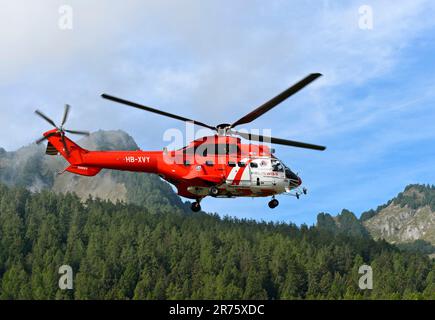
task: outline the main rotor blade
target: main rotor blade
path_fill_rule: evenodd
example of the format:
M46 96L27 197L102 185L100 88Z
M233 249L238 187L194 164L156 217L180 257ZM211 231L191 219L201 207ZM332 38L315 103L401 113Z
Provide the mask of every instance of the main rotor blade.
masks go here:
M163 111L149 107L133 102L119 98L103 93L101 97L118 103L123 104L143 110L147 111L168 117L179 120L187 122L191 122L197 125L202 126L208 128L212 130L218 130L214 127L206 124L195 120L190 119L180 116Z
M300 81L281 93L265 103L246 115L232 124L231 127L234 127L243 124L249 123L256 119L276 106L300 90L321 76L321 73L312 73Z
M57 128L57 127L53 120L51 119L40 111L39 110L35 110L35 113L44 119L53 126Z
M273 144L277 144L296 147L310 149L323 151L327 148L324 146L317 145L301 142L289 140L284 139L252 134L239 132L237 131L232 131L235 133L248 140L263 142L269 142Z
M84 135L89 136L90 134L90 132L86 131L82 131L72 130L64 129L64 131L72 134Z
M65 124L68 117L70 106L67 104L65 104L65 106L63 118L61 124L62 127Z
M66 143L64 134L61 134L61 141L64 147L66 153L69 157L69 151L67 147L67 144Z

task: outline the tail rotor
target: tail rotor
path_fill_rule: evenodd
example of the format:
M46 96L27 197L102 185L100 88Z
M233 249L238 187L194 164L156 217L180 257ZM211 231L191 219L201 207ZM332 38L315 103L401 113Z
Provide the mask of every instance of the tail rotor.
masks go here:
M60 126L56 125L54 121L39 110L35 110L35 114L36 114L40 117L46 121L51 125L57 129L57 131L55 132L50 133L44 136L37 140L36 141L37 144L39 144L46 140L50 137L59 133L60 134L62 143L64 147L66 153L69 154L69 152L65 139L65 132L73 134L88 136L91 134L87 131L69 130L64 128L64 126L68 118L69 113L70 109L70 105L66 104L64 110L64 112Z

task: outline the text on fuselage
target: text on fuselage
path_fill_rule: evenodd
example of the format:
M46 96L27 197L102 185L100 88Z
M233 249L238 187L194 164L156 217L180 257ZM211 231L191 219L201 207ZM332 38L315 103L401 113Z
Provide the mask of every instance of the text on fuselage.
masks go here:
M130 163L150 163L150 157L148 156L126 156L125 158L125 162Z

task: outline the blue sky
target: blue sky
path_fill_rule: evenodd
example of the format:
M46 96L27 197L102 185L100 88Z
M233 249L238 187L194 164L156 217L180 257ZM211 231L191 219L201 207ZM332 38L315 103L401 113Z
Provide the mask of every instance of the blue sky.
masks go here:
M115 105L98 97L103 91L213 124L233 121L312 72L321 72L324 76L244 129L269 128L275 136L326 145L328 150L321 152L276 146L276 155L301 176L310 194L299 200L289 197L280 197L280 206L272 211L267 206L267 199L208 199L203 201L203 209L233 216L313 224L318 212L339 213L343 207L359 213L384 203L410 183L434 183L435 93L435 4L430 1L291 1L206 1L91 1L46 1L42 4L19 0L2 2L0 14L0 39L2 43L0 54L0 146L12 150L30 143L49 128L32 114L36 107L59 119L65 102L73 106L69 127L77 129L122 129L131 134L143 150L161 149L164 144L163 135L167 128L184 129L183 123ZM73 27L70 31L58 28L59 7L65 3L72 8ZM373 10L373 30L359 29L360 5L369 5Z

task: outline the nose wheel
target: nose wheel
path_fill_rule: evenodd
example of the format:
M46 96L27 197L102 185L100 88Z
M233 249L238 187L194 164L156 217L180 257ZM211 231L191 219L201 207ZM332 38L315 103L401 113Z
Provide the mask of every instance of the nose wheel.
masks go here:
M201 210L201 206L199 202L197 201L196 201L192 203L191 206L191 210L194 212L199 212Z
M279 205L279 201L275 199L272 199L268 204L269 208L273 209L277 207Z

